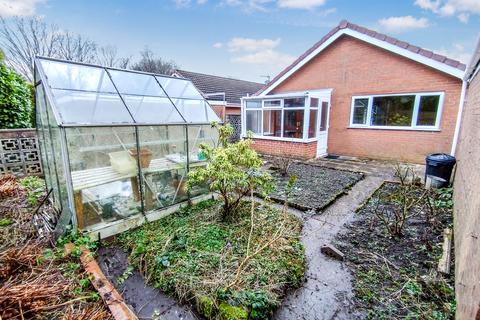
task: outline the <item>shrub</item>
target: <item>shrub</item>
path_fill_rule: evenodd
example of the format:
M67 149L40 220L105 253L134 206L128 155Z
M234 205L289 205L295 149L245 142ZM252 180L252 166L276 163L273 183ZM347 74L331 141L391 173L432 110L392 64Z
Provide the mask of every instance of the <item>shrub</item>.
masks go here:
M221 197L223 201L222 219L226 220L232 217L237 210L243 198L251 194L254 190L257 192L267 194L273 189L273 181L270 175L266 172L261 170L262 162L257 153L250 147L251 143L250 139L241 140L235 143L229 143L228 138L233 132L233 128L229 125L222 126L217 123L213 123L212 126L218 129L219 135L219 144L215 148L204 144L200 145L201 150L206 156L207 166L193 171L188 174L187 190L195 185L208 183L210 191L218 193Z
M418 214L418 212L412 210L416 205L425 203L425 199L428 197L427 190L421 191L417 184L418 178L412 168L408 166L404 168L398 164L395 167L395 175L399 180L399 186L398 190L392 193L388 193L380 192L375 200L374 198L373 203L375 204L374 213L378 220L382 222L390 235L395 236L402 236L404 227L407 221ZM384 204L393 204L388 206Z
M6 66L2 59L0 59L0 129L27 128L33 126L32 90L30 85L18 74L12 69Z

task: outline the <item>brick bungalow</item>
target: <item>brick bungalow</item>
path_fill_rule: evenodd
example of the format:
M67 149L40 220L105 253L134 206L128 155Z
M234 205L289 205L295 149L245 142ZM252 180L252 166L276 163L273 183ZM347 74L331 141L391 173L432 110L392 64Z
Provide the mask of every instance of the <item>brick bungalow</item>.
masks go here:
M235 130L236 139L240 138L241 124L241 97L254 94L263 88L265 84L248 81L217 76L183 70L176 69L172 75L191 80L195 86L205 97L215 112L224 122L228 122L232 124Z
M437 152L454 153L459 125L457 119L465 88L463 78L466 66L460 62L348 22L342 22L279 74L256 95L242 98L242 136L248 131L254 132L254 148L262 154L285 155L306 159L330 154L382 159L391 159L422 163L427 154Z

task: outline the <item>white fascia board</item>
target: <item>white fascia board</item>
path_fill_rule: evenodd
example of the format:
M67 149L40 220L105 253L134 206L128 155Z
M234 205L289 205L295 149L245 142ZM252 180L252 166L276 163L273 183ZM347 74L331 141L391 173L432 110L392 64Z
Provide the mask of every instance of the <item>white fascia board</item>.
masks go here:
M291 92L287 92L276 94L266 96L266 95L253 96L243 97L242 100L254 100L275 99L292 97L311 96L329 96L333 90L333 89L329 88L327 89L319 89L300 91Z
M222 106L226 106L227 104L227 102L225 101L211 100L207 100L207 102L211 105L220 106L218 105Z
M313 51L290 70L277 80L265 90L257 96L265 96L294 73L302 67L316 56L341 36L344 35L348 35L376 46L400 55L443 72L460 79L464 79L465 72L456 68L447 65L408 50L375 38L351 29L346 28L340 30L329 38L315 50Z

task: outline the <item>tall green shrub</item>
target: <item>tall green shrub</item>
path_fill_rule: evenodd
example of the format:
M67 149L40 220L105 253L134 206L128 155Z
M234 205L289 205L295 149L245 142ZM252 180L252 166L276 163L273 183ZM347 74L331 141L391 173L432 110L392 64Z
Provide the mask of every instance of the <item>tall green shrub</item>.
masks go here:
M6 66L2 58L0 61L0 129L28 128L33 126L33 115L32 92L31 85L26 82L23 78L12 69Z
M207 163L206 167L199 168L188 173L187 189L199 184L208 184L210 191L214 192L219 194L223 202L222 219L227 220L231 219L236 212L243 198L251 194L252 190L262 193L268 194L273 188L273 182L271 176L266 172L261 169L262 165L262 161L257 154L250 146L252 142L250 139L241 140L235 143L229 143L228 138L233 132L233 127L229 124L222 126L217 123L213 123L212 126L218 129L219 135L219 144L216 148L203 144L200 145L200 149L205 155Z

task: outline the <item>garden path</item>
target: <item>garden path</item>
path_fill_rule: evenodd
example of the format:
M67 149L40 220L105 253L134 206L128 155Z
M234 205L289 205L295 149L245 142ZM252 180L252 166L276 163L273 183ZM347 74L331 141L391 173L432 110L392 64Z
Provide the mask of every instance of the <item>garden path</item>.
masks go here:
M300 319L309 320L332 319L351 319L360 318L362 314L355 314L352 301L353 295L351 283L351 275L345 265L341 262L323 255L320 251L321 246L330 242L341 229L344 224L352 219L356 208L362 204L381 184L384 180L392 176L383 170L372 170L376 174L367 173L364 179L353 186L349 193L341 197L319 214L307 218L304 225L302 240L304 244L307 263L306 280L304 286L290 293L284 300L281 306L275 314L275 319L280 320Z

